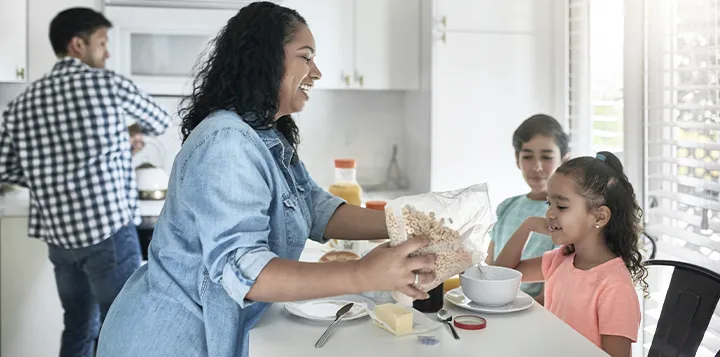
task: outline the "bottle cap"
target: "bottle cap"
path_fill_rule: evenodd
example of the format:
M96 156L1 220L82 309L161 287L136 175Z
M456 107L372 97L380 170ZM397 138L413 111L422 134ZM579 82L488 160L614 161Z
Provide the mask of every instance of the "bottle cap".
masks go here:
M484 329L487 323L485 319L479 316L473 315L460 315L455 317L453 322L456 327L467 330L477 330Z
M353 169L356 167L356 163L354 159L335 159L334 162L336 168L345 169Z

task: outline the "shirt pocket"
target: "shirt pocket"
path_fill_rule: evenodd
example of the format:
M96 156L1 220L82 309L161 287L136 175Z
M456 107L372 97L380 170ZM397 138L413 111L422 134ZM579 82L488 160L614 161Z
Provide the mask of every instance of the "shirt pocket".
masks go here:
M282 197L284 214L285 227L287 242L290 246L303 247L309 235L310 228L303 214L297 197L290 192L286 192Z

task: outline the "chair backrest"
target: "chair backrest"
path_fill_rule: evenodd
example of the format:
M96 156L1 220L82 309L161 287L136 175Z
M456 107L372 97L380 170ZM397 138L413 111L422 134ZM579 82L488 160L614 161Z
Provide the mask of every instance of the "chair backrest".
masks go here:
M674 270L649 352L647 357L695 356L720 298L720 274L699 266L682 262L663 260L647 260L644 265L673 266Z

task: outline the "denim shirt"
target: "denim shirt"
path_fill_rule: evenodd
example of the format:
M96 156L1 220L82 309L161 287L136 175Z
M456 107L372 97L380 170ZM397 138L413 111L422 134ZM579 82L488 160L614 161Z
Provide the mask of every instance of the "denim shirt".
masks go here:
M268 307L268 303L249 301L246 296L262 269L273 258L298 260L307 238L324 243L323 233L331 216L344 201L327 193L310 178L302 162L292 159L295 151L276 129L254 130L232 111L217 111L201 122L191 133L176 158L171 172L167 198L154 232L147 263L129 279L110 310L101 330L99 356L248 356L248 333Z

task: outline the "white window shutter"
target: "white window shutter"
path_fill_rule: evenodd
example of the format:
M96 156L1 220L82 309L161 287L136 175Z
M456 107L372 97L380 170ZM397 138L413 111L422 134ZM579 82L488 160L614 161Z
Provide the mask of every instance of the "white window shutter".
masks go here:
M720 0L645 0L646 41L645 68L646 97L647 161L646 185L647 189L646 230L659 240L659 257L685 261L720 271L720 128L720 14ZM712 320L697 356L714 356L720 349L720 321L717 317ZM648 309L646 316L658 315L663 292L651 292L658 309ZM651 332L653 326L646 323L646 332Z

